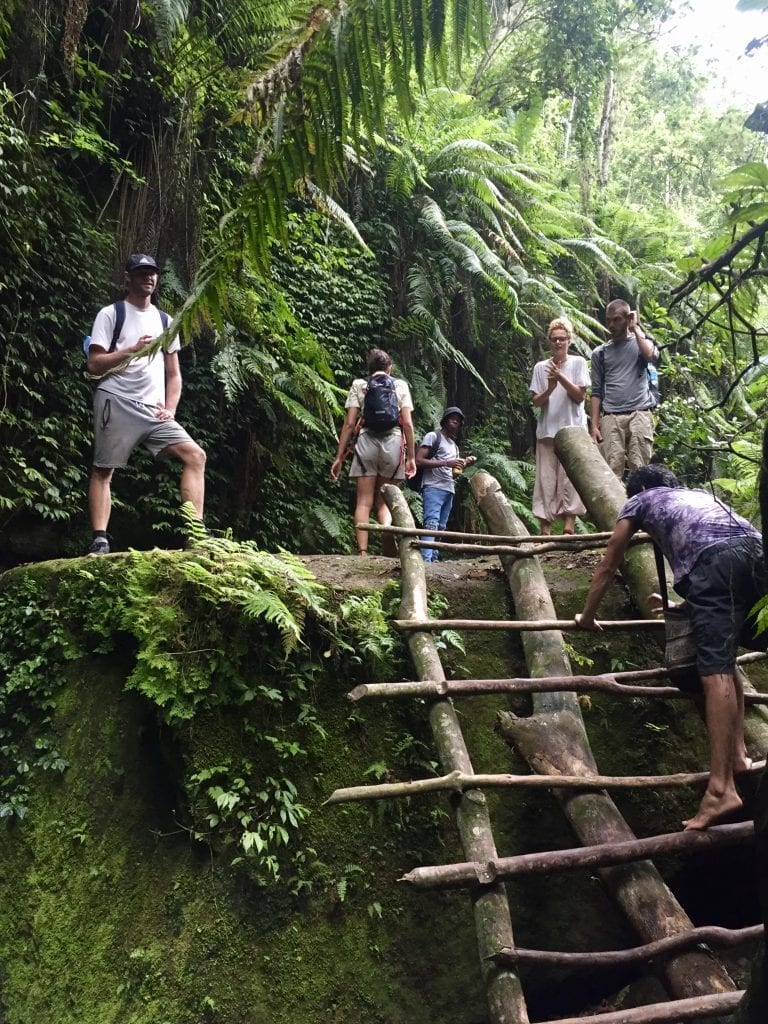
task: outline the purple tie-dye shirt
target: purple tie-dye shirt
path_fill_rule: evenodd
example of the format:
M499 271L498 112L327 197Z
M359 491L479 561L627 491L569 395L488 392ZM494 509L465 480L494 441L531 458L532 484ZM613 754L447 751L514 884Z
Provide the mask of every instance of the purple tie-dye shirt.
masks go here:
M748 537L760 539L760 534L751 524L723 502L704 492L679 488L656 487L641 492L628 500L619 512L618 519L632 518L638 527L648 533L657 544L672 567L675 584L689 573L704 550L725 540Z

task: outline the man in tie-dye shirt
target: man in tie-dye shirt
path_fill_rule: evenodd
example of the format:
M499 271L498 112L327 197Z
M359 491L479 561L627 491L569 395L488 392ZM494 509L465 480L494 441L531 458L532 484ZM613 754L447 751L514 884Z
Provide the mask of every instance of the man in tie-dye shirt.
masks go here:
M632 536L639 530L647 531L673 568L675 589L687 602L697 649L697 667L704 693L710 749L710 780L696 815L685 823L685 829L705 829L741 807L741 799L735 787L734 774L749 768L743 737L744 703L742 685L736 669L736 646L764 649L768 636L758 638L750 612L756 601L766 593L766 574L761 536L753 526L724 503L708 493L682 488L674 474L661 464L638 467L627 479L627 501L622 508L605 554L594 575L581 615L576 616L576 623L585 629L600 629L594 613L621 563Z

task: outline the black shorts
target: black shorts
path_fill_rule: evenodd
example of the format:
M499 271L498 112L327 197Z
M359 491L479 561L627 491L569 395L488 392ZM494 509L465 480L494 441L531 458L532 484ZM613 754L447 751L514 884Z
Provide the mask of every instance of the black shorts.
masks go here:
M688 603L697 651L697 669L700 675L729 674L734 673L737 647L742 646L754 650L765 650L768 646L768 632L757 635L754 619L749 613L757 601L766 594L766 571L761 540L753 537L743 537L735 540L727 540L704 550L688 575L674 587Z

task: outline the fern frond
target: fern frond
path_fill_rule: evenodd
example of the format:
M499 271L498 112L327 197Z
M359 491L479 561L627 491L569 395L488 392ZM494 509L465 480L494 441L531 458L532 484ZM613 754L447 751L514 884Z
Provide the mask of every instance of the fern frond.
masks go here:
M161 50L167 53L171 50L178 29L186 22L189 11L188 0L148 0L149 6L152 12L152 18L155 29L158 44Z

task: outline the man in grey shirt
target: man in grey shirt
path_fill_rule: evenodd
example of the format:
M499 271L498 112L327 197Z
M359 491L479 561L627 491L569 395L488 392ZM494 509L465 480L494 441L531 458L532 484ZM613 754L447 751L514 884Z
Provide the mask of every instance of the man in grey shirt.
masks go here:
M591 363L591 434L612 471L621 479L626 469L631 471L650 462L653 445L653 423L651 411L654 401L649 385L647 367L658 360L659 352L653 341L639 325L636 314L624 300L613 300L606 308L606 323L611 336L610 340L593 351Z
M141 444L154 455L179 459L182 464L180 488L182 502L191 502L201 520L203 513L205 452L174 419L181 392L181 376L178 357L179 341L176 337L165 350L147 354L146 349L164 330L163 316L151 300L159 280L159 268L152 257L139 253L129 256L126 266L126 295L123 304L113 304L100 310L92 328L87 367L96 384L94 396L94 457L89 489L89 508L94 538L87 554L100 555L110 553L107 529L111 511L111 480L115 468L125 467L132 451ZM115 333L119 325L118 309L122 315L122 325L116 338Z

